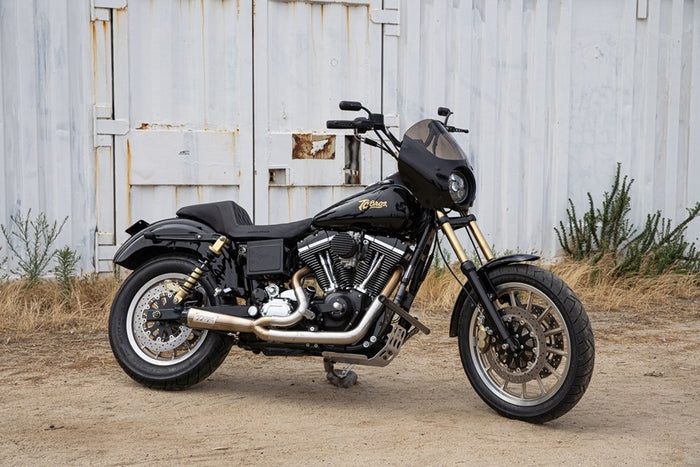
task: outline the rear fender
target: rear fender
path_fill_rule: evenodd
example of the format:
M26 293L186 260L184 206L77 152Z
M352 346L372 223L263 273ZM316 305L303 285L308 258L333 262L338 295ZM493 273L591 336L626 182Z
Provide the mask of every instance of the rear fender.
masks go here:
M154 257L179 251L187 252L198 257L205 254L210 244L214 242L220 235L205 224L193 220L177 218L159 221L149 225L141 220L126 230L133 234L116 252L113 261L120 266L132 270Z
M479 276L483 279L487 279L490 272L500 267L511 264L523 262L534 261L540 258L539 256L526 254L514 254L493 259L482 266L478 271ZM457 333L459 320L464 306L467 301L470 301L473 307L477 298L470 298L467 291L468 283L460 292L455 302L451 318L449 332L449 337L456 337Z

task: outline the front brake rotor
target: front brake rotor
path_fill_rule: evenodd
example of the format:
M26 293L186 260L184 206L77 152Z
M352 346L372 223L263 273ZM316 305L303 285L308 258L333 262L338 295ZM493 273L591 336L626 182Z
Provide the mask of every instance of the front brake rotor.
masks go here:
M512 306L501 309L502 319L507 329L519 344L520 348L513 352L500 336L496 333L491 339L491 345L484 353L488 362L493 371L508 382L515 383L523 383L535 379L545 366L547 350L544 330L534 315L519 307Z

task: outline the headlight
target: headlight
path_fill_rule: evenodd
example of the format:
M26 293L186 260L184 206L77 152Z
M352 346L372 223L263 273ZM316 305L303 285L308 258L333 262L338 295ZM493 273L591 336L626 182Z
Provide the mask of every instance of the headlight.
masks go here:
M451 173L448 180L449 190L450 195L455 204L459 205L465 202L468 194L468 184L466 179L462 173L456 171Z

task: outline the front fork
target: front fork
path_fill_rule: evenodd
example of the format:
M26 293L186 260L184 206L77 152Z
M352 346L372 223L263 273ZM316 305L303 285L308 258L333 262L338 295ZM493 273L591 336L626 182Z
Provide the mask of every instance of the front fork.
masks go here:
M494 302L495 298L495 293L488 284L484 284L478 273L474 262L470 260L456 235L450 218L442 211L436 211L438 224L458 258L460 262L460 269L470 284L479 302L493 322L503 340L509 347L511 351L516 351L520 345L513 337L503 323ZM458 227L466 227L471 235L476 241L479 248L487 261L493 260L494 255L477 224L475 216L465 212L461 218L454 221Z

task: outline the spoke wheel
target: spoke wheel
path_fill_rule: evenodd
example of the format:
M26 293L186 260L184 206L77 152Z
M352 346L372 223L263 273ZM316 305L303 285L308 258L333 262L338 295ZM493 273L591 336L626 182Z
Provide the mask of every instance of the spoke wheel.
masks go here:
M474 389L487 404L504 416L539 423L559 417L575 406L583 395L592 375L594 363L594 339L588 318L579 300L566 284L550 272L528 265L519 264L500 267L488 273L496 292L495 304L502 322L517 342L519 347L514 351L505 343L481 306L477 306L474 297L465 300L459 320L458 335L460 354L465 371Z

